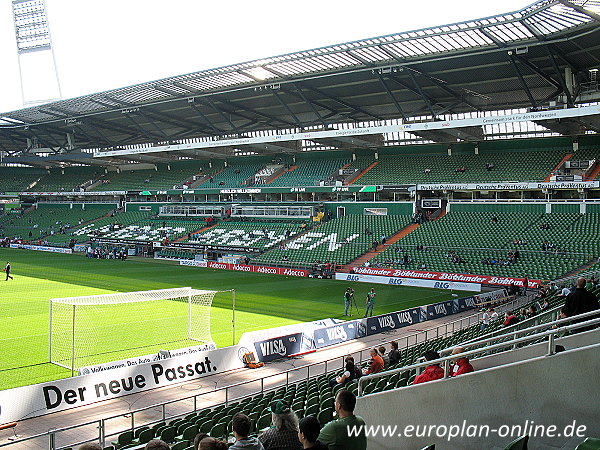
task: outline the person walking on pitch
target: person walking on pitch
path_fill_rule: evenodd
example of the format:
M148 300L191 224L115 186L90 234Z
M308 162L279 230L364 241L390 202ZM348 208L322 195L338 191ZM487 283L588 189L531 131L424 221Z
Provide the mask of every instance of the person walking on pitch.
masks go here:
M11 269L11 267L10 262L7 262L7 263L4 270L6 274L6 277L5 281L8 281L9 278L12 279L14 278L10 275Z
M376 295L374 288L373 288L367 293L366 300L366 309L364 318L365 317L371 317L373 314L373 309L375 301Z

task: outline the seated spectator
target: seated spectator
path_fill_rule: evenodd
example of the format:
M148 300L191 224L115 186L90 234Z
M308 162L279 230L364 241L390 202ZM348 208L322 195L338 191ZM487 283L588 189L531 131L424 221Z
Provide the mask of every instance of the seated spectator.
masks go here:
M534 305L530 305L527 311L527 316L530 318L536 315L537 313L536 307Z
M558 295L561 297L567 297L571 292L569 288L565 285L564 284L561 290L561 293Z
M265 449L257 437L249 437L252 426L252 423L248 416L242 413L237 413L233 416L232 423L232 429L236 442L230 448L232 449L261 450Z
M307 416L300 420L299 427L298 437L304 449L323 450L327 450L326 446L320 443L318 439L321 427L319 421L313 416Z
M199 443L198 450L227 450L228 446L227 442L208 436ZM168 444L165 450L169 449ZM160 450L164 450L161 447Z
M492 163L487 163L486 162L485 167L487 171L492 171L494 168L496 166Z
M87 443L82 445L77 449L80 450L103 450L103 448L100 444L96 443Z
M513 314L509 314L507 311L505 314L505 319L503 323L503 326L506 327L513 325L519 322L519 319Z
M366 450L367 446L367 439L364 430L365 422L361 417L353 415L356 403L356 397L351 391L341 389L337 394L335 401L335 410L339 419L330 422L323 427L319 435L319 440L322 444L326 445L329 450ZM360 435L349 436L348 430L353 427L360 430Z
M272 414L272 422L273 426L260 435L259 439L265 450L299 450L303 448L298 438L298 419L296 415L290 408L286 402L279 400L270 404L270 410Z
M199 448L200 442L206 438L210 436L209 435L205 433L199 433L194 437L193 444L193 450L198 450Z
M498 314L493 307L491 307L489 308L490 318L490 323L491 323L497 320L499 316Z
M170 449L169 445L165 442L159 439L153 439L148 442L147 443L144 448L146 450L170 450Z
M378 352L384 362L384 368L387 368L389 365L389 360L388 356L385 355L386 350L384 346L380 346L378 349Z
M370 351L371 358L369 368L364 371L365 376L366 375L378 373L384 369L384 362L376 349L372 348Z
M330 385L334 386L338 384L346 384L349 382L359 378L362 374L359 368L355 364L354 358L351 356L345 357L345 369L342 375L335 378L330 381Z
M540 309L543 310L544 310L548 309L549 305L549 303L547 299L544 299L541 305L540 304Z
M519 322L523 321L529 318L527 310L524 308L522 308L519 312L518 318Z
M423 173L428 174L432 172L432 169L430 168L425 168L423 172Z
M444 370L437 364L434 364L427 366L423 372L415 378L413 384L420 384L420 383L432 381L440 379L444 377ZM440 355L436 351L430 350L423 355L424 361L432 361L440 358Z
M393 341L390 343L391 349L388 355L390 365L394 365L398 363L400 361L401 355L400 357L400 353L398 350L398 345L397 341Z
M450 376L452 377L468 373L475 371L473 367L470 363L468 357L459 357L453 361L453 365L450 372ZM457 347L452 350L452 355L458 355L465 352L465 349L462 347Z

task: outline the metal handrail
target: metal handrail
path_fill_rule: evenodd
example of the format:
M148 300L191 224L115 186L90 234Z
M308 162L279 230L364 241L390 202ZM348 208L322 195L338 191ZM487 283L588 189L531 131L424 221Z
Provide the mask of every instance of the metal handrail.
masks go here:
M555 320L551 322L547 322L539 325L536 325L522 329L517 329L509 330L508 327L504 330L497 330L500 331L506 331L506 333L494 336L478 338L477 340L473 340L462 343L458 346L465 347L470 347L494 341L511 334L515 336L521 333L546 329L550 326L554 327L562 324L571 322L575 319L579 320L580 319L599 315L599 310L581 313L580 315ZM554 313L559 307L547 312L550 313ZM533 320L537 318L533 318L528 320ZM449 349L445 349L442 351L446 351ZM514 325L520 325L518 323Z
M549 356L555 353L554 342L554 336L559 333L567 332L576 329L594 325L600 324L600 318L597 318L566 326L556 328L532 335L501 342L486 346L484 351L488 352L497 349L505 348L509 346L513 348L519 344L538 340L542 338L548 337L548 351L545 356ZM444 364L444 378L448 378L450 362L458 357L456 354L438 358L439 359L414 364L400 368L363 376L358 381L358 396L363 396L363 386L368 381L378 378L421 368L426 366ZM554 323L562 323L571 321L581 316L597 315L600 311L594 311L561 320ZM461 357L465 357L480 354L483 349L477 349L459 353ZM497 336L499 337L490 338L482 342L493 342L506 336ZM482 344L480 342L469 344L469 345Z

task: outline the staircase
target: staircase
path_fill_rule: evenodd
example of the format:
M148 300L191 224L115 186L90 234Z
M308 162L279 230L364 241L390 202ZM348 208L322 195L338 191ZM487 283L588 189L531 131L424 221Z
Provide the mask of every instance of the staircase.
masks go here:
M555 174L564 164L567 161L574 155L572 154L566 154L562 159L547 176L544 181L549 182L553 174Z
M348 180L344 181L343 185L349 185L355 182L379 163L379 161L376 161L371 164L364 170L361 172L356 176L355 177Z
M212 228L216 226L219 223L215 223L215 224L202 228L191 233L189 234L192 236L199 233L203 232ZM184 240L188 238L187 234L183 236L174 240L173 243L185 241Z
M338 271L348 273L352 267L362 266L365 262L370 260L384 251L399 240L419 227L419 224L411 224L406 227L396 234L391 237L387 240L385 245L379 245L373 250L363 254L351 262L341 267Z
M588 176L584 176L583 179L583 181L591 181L595 179L600 173L600 163L597 163L595 168L594 169Z
M298 165L294 165L290 167L288 168L290 169L285 169L281 171L277 174L271 178L267 180L266 184L268 184L275 180L281 176L292 171L297 169L298 167Z

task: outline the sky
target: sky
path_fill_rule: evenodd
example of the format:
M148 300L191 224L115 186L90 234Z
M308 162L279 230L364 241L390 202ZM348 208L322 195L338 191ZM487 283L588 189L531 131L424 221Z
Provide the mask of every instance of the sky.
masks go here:
M424 2L404 0L314 0L270 2L262 1L220 0L45 0L56 64L63 99L94 93L159 79L277 55L356 40L441 25L516 11L529 5L534 0L505 0L501 2L486 0L428 0ZM11 0L0 0L0 113L20 109L23 104L14 31ZM59 95L54 86L55 75L51 61L38 60L42 54L21 59L26 88L27 100L51 98Z

